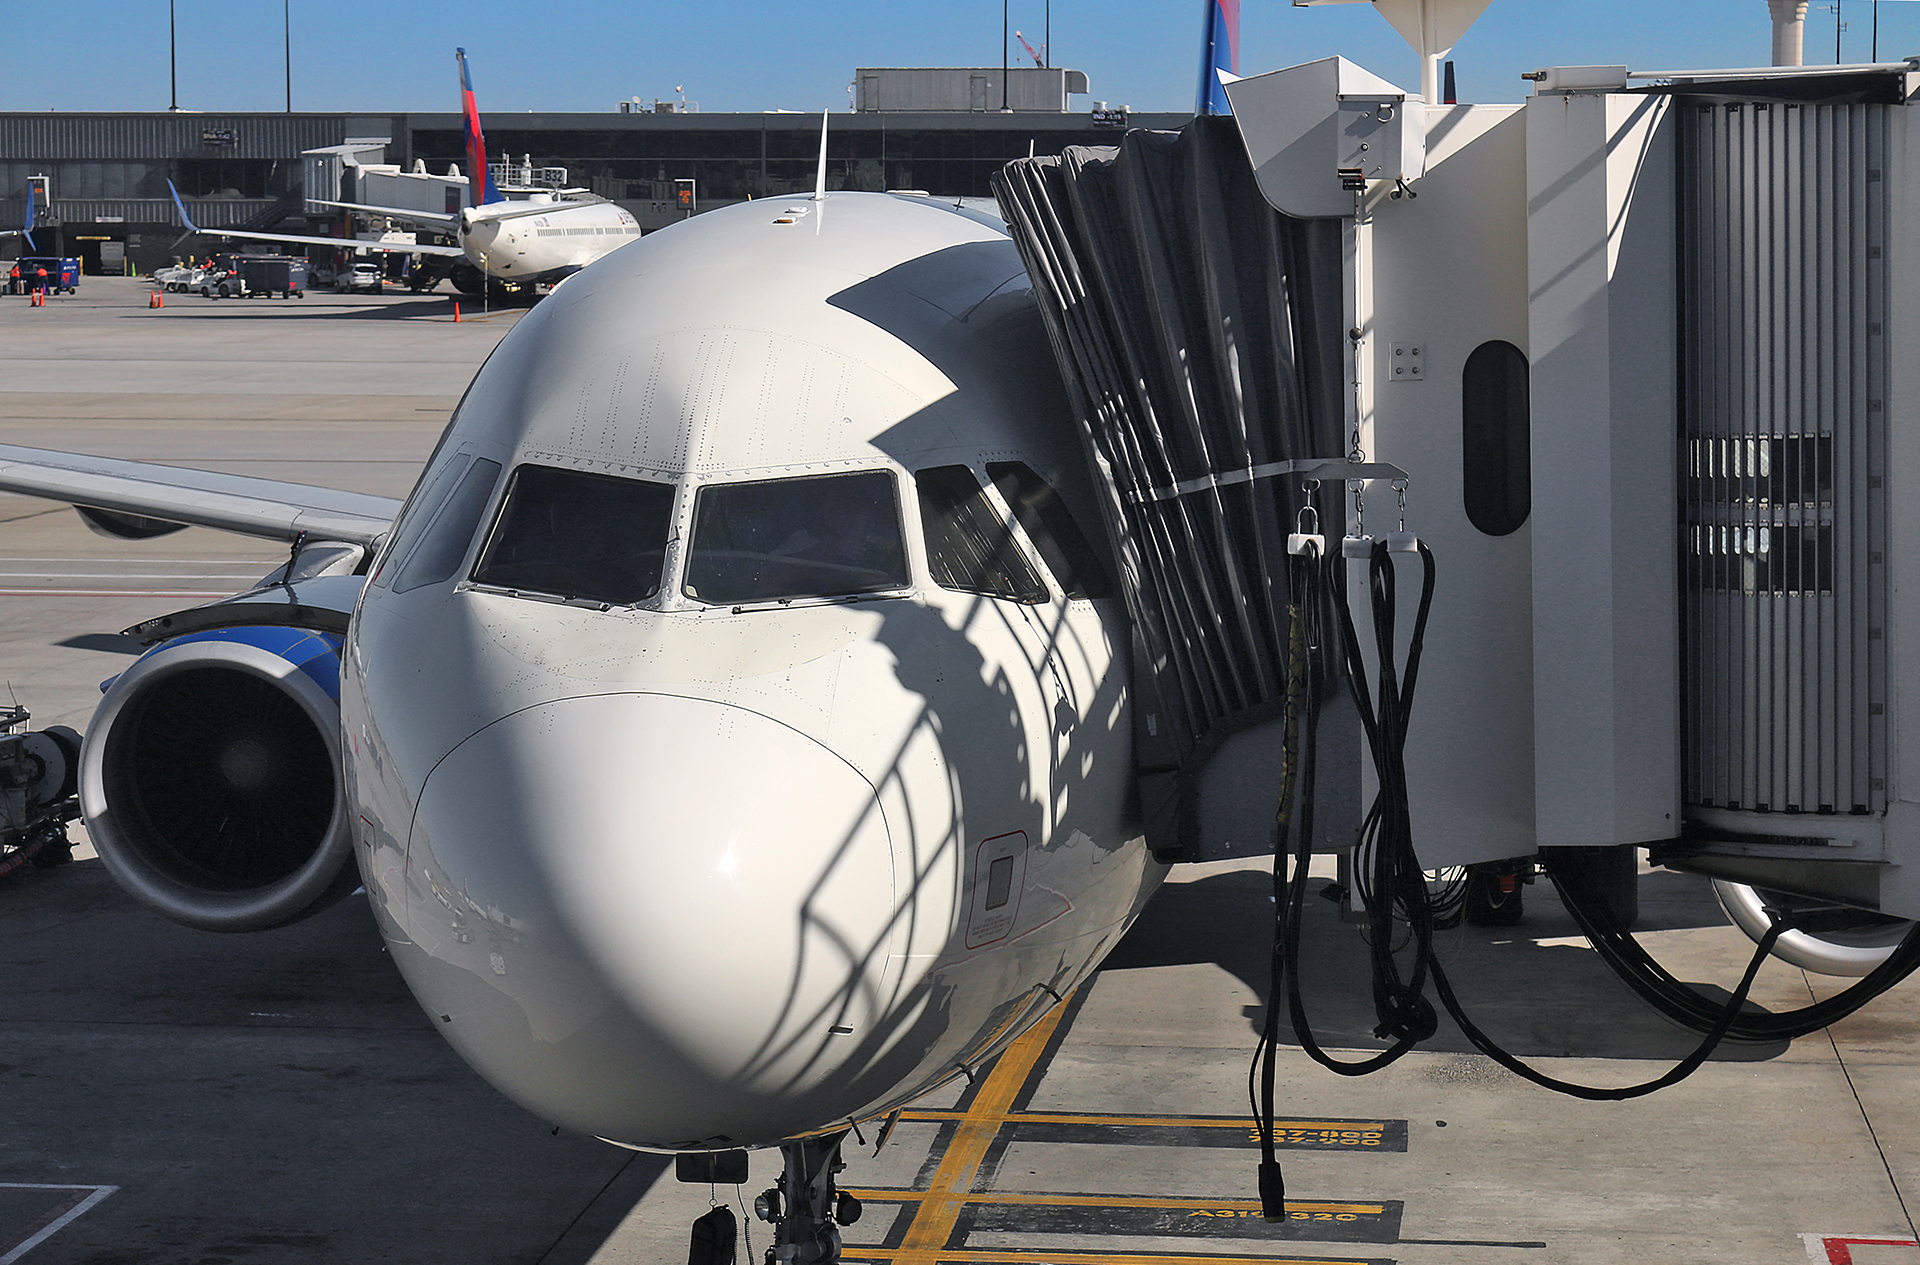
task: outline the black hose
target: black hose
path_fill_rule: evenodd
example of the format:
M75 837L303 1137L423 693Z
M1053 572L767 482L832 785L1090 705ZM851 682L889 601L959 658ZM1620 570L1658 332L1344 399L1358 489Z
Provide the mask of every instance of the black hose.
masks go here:
M1785 1014L1742 1014L1754 981L1780 934L1803 924L1804 916L1775 912L1734 994L1720 1003L1679 981L1648 955L1603 901L1547 866L1569 911L1604 962L1657 1011L1704 1035L1698 1047L1657 1078L1626 1087L1594 1087L1561 1080L1528 1065L1487 1036L1466 1014L1433 947L1437 905L1454 899L1431 895L1413 847L1404 749L1437 572L1434 557L1424 543L1414 542L1422 564L1421 592L1404 665L1394 663L1397 576L1388 542L1376 541L1369 552L1367 578L1376 655L1373 688L1348 604L1344 557L1299 556L1291 562L1294 617L1306 646L1289 646L1304 681L1298 689L1290 676L1279 838L1274 865L1275 922L1266 1021L1255 1056L1261 1079L1254 1111L1263 1138L1260 1180L1264 1214L1270 1221L1284 1218L1284 1189L1273 1138L1278 999L1283 982L1296 1037L1310 1058L1341 1075L1362 1076L1388 1066L1437 1030L1437 1015L1423 993L1429 974L1444 1008L1473 1046L1502 1067L1534 1083L1581 1099L1611 1101L1638 1097L1681 1081L1706 1061L1723 1040L1780 1041L1811 1033L1853 1012L1920 968L1920 924L1877 969L1838 995ZM1328 626L1339 629L1338 663L1359 715L1380 786L1355 842L1352 882L1367 911L1377 1036L1391 1044L1358 1063L1334 1059L1315 1039L1302 997L1299 962L1305 893L1313 842L1314 770L1321 681L1316 670L1320 631ZM1407 928L1413 961L1405 973L1393 941L1397 924Z

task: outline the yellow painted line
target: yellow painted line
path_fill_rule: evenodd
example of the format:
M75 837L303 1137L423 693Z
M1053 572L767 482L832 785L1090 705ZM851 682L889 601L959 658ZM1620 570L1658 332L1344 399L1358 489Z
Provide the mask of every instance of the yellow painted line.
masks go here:
M1252 1119L1126 1116L1055 1113L1017 1112L1002 1117L1003 1122L1170 1127L1211 1127L1250 1130L1257 1128ZM1345 1131L1384 1131L1386 1127L1382 1122L1312 1121L1275 1121L1276 1130L1322 1132ZM948 1110L903 1111L901 1121L940 1122L980 1118L979 1113Z
M970 1194L963 1201L973 1205L1039 1206L1077 1206L1177 1210L1200 1209L1228 1209L1236 1211L1259 1212L1263 1205L1257 1200L1140 1197L1007 1192ZM1306 1202L1288 1200L1287 1207L1290 1212L1323 1212L1339 1214L1384 1215L1387 1207L1381 1204ZM856 1189L849 1192L864 1202L895 1203L921 1202L931 1197L929 1192L867 1189Z
M1276 1259L1287 1265L1355 1265L1354 1259L1247 1257L1207 1255L1120 1254L1108 1252L1016 1251L996 1251L976 1249L949 1249L925 1257L933 1265L1031 1265L1044 1261L1052 1265L1062 1262L1084 1262L1100 1265L1275 1265ZM849 1248L844 1249L846 1261L886 1260L898 1263L923 1259L918 1251L910 1253L904 1248Z
M906 1265L937 1265L942 1261L969 1259L1031 1260L1031 1256L961 1257L945 1247L970 1197L969 1193L992 1143L1022 1086L1039 1062L1067 1007L1063 1005L1052 1008L1036 1025L1014 1041L996 1061L968 1111L959 1122L899 1247L888 1258Z

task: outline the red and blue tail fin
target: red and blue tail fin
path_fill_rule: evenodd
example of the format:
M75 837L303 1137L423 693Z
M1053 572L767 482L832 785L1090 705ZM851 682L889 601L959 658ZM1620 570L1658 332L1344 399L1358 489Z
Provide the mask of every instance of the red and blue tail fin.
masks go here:
M470 203L475 207L504 200L492 178L487 164L481 123L467 65L464 48L455 50L460 72L462 101L465 123L465 154L469 172Z
M1240 7L1240 0L1205 0L1205 34L1200 85L1196 107L1196 114L1230 114L1231 110L1218 72L1223 70L1230 75L1237 75Z

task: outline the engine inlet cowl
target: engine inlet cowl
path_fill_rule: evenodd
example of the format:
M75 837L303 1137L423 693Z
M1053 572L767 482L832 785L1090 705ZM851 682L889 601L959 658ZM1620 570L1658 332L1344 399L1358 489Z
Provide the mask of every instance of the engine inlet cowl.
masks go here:
M114 878L136 898L176 921L209 930L250 931L282 925L315 913L353 890L359 878L351 856L338 733L338 636L299 629L254 626L197 633L156 646L109 686L90 726L80 761L79 792L90 838Z

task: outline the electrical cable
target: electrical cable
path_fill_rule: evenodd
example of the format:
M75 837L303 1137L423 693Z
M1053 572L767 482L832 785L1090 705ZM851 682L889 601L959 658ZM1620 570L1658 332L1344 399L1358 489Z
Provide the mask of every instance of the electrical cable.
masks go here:
M1720 1005L1670 974L1648 954L1602 899L1555 871L1550 859L1546 868L1571 916L1608 966L1657 1011L1694 1031L1707 1031L1716 1020ZM1834 996L1788 1012L1738 1015L1728 1027L1727 1038L1747 1042L1772 1042L1796 1039L1837 1022L1887 991L1920 967L1920 925L1916 925L1879 966ZM1783 929L1821 930L1821 910L1798 913ZM1844 917L1852 911L1837 911Z
M1273 878L1276 909L1266 1021L1254 1059L1261 1076L1253 1107L1262 1140L1260 1187L1265 1219L1285 1219L1284 1187L1274 1139L1278 1001L1283 982L1296 1037L1309 1057L1341 1075L1362 1076L1388 1066L1437 1030L1438 1016L1423 994L1429 974L1443 1006L1475 1048L1506 1069L1538 1085L1587 1100L1616 1101L1647 1095L1690 1076L1724 1040L1783 1041L1823 1028L1864 1005L1920 967L1920 924L1876 970L1833 998L1784 1014L1742 1014L1756 977L1781 933L1817 923L1822 912L1794 913L1768 909L1773 926L1762 936L1735 992L1724 1002L1713 1001L1675 978L1646 953L1602 899L1547 867L1571 915L1608 966L1661 1013L1704 1035L1697 1047L1660 1076L1635 1085L1603 1088L1564 1081L1532 1067L1494 1042L1467 1016L1433 947L1433 932L1464 903L1463 884L1431 890L1413 849L1404 750L1437 570L1427 545L1398 532L1394 542L1350 538L1337 557L1323 557L1310 536L1290 561L1290 668ZM1331 625L1339 634L1336 657L1359 715L1379 785L1356 839L1352 888L1366 910L1377 1036L1391 1044L1359 1063L1336 1060L1315 1039L1302 997L1299 964L1305 892L1314 839L1313 808L1319 702L1327 684L1318 670L1321 630ZM1397 599L1394 554L1413 551L1421 561L1421 590L1404 662L1394 663ZM1348 600L1347 559L1364 560L1375 652L1373 688ZM1406 927L1408 943L1395 948L1395 925ZM1411 946L1413 962L1403 972L1399 950Z

